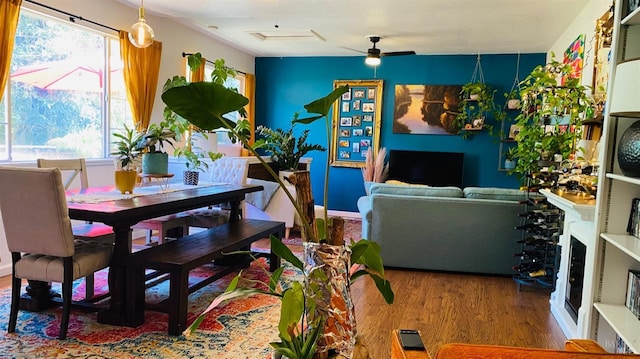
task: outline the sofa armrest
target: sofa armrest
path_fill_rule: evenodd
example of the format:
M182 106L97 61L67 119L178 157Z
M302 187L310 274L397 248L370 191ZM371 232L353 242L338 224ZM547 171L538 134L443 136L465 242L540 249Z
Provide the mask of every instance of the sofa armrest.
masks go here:
M370 240L371 223L372 219L372 213L371 200L370 196L363 196L358 199L357 204L358 209L361 216L361 238L365 239Z

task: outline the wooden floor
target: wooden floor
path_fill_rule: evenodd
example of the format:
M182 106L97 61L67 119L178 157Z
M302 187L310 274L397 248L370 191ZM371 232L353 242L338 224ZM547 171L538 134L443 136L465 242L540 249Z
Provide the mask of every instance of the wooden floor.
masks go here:
M352 295L355 305L358 331L372 359L388 359L390 351L390 334L393 329L417 329L421 331L423 342L432 356L440 345L451 342L476 343L557 349L561 349L566 339L549 310L549 291L523 287L520 292L511 278L402 270L387 270L386 274L392 284L395 294L395 303L391 305L386 304L371 280L363 277L355 281L352 286ZM0 277L0 288L10 287L10 276Z
M423 342L432 356L440 345L453 342L474 343L555 349L562 349L566 338L549 310L549 290L534 289L523 286L520 292L511 278L474 275L401 270L387 270L386 274L395 293L395 302L391 305L386 304L371 280L363 277L352 284L352 297L355 305L358 331L372 359L387 359L390 352L390 334L393 329L417 329L421 331Z

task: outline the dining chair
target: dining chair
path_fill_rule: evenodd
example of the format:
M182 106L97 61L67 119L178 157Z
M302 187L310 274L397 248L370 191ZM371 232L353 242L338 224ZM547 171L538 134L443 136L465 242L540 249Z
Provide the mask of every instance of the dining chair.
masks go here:
M217 205L155 218L139 222L132 227L135 229L147 229L146 238L147 245L151 243L152 233L154 230L158 232L158 244L165 243L168 237L168 233L173 230L178 229L182 231L177 235L185 235L189 234L189 227L209 228L228 222L229 211L222 206ZM209 181L216 183L246 184L248 172L248 159L244 158L230 158L222 157L209 165ZM243 212L243 206L241 203L241 212Z
M0 167L0 210L8 248L12 257L12 272L11 277L12 289L11 304L8 329L9 333L15 332L20 299L22 279L36 281L61 283L63 308L58 339L66 339L71 305L73 280L91 275L97 271L109 266L114 247L108 244L85 241L75 242L67 206L64 187L60 170L56 168L32 168ZM33 218L38 218L38 223L34 224Z
M85 189L89 187L86 163L85 158L63 159L45 159L41 158L36 160L38 168L58 168L66 177L63 184L66 191L70 189L72 184L78 179L80 183L80 188ZM113 244L115 241L115 235L111 226L100 223L95 223L87 222L83 224L74 224L72 228L74 236L77 241L96 241ZM85 292L86 298L90 298L94 296L94 279L93 275L89 275L85 280Z
M215 183L242 184L247 184L249 162L247 158L227 158L223 157L213 162L210 166L210 177L209 181ZM190 216L190 227L211 228L228 222L230 213L228 204L222 204L215 206L210 206L194 210L188 212ZM244 200L240 206L240 211L241 215L246 213Z

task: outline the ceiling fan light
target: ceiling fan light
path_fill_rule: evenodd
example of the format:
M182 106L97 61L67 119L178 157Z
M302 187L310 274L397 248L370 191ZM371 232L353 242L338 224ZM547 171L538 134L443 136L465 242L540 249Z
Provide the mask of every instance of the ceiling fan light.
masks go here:
M139 9L139 15L138 22L134 23L131 27L131 29L128 35L130 42L135 46L139 48L145 48L149 46L153 43L154 34L153 30L146 22L144 15L144 8L141 6Z
M381 62L380 58L376 56L368 55L365 60L365 63L368 65L372 66L376 66L380 64Z

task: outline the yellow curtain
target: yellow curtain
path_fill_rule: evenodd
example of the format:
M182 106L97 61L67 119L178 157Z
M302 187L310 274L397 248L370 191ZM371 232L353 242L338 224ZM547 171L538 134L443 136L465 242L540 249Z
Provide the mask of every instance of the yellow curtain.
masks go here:
M137 129L142 131L146 130L149 125L154 102L158 83L159 72L162 50L162 42L155 41L148 48L138 48L131 44L128 38L128 32L120 30L119 34L121 57L124 64L123 70L128 99L134 119L134 123Z
M197 71L193 72L191 72L190 80L188 81L193 82L199 82L204 81L205 71L206 60L205 58L201 58L201 62L200 66Z
M249 143L253 145L255 138L255 81L255 75L246 73L245 78L245 97L249 98L249 102L245 107L250 125L250 129L251 133Z
M0 28L0 48L6 55L0 57L0 100L2 99L7 81L9 77L10 67L14 42L19 16L21 4L22 0L0 0L0 24L4 24Z

